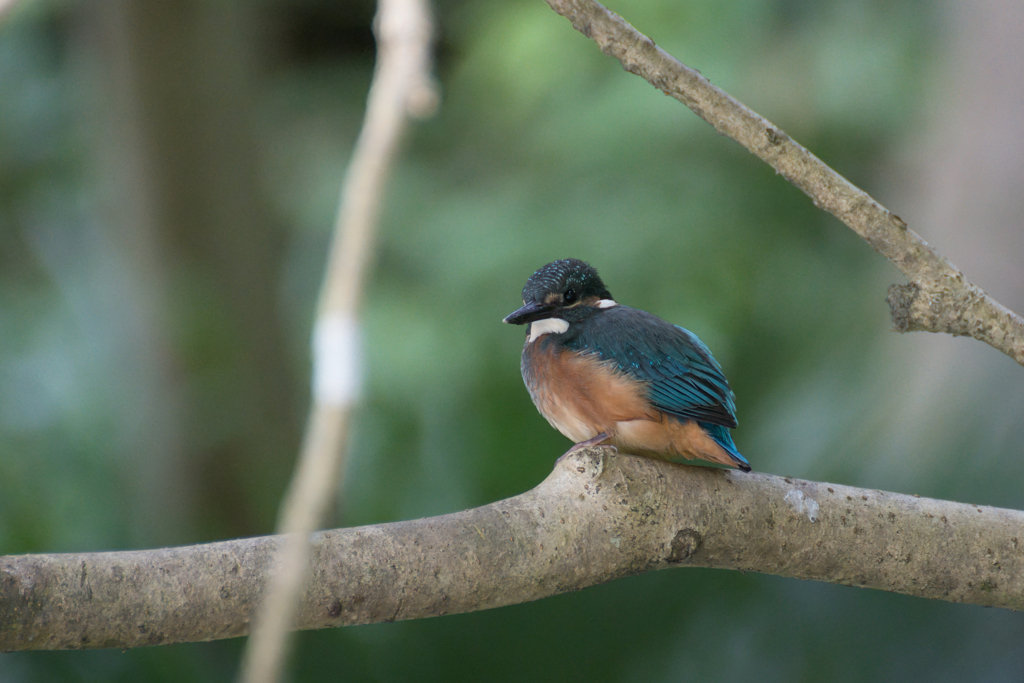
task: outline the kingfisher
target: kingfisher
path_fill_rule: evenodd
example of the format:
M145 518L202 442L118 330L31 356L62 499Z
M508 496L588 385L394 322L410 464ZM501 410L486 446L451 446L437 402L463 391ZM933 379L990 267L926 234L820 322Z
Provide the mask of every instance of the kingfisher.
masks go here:
M706 345L696 335L647 312L616 303L592 265L577 259L562 259L543 266L528 279L522 293L523 306L503 319L505 323L527 326L520 370L534 404L552 426L575 443L562 457L584 447L607 443L628 453L669 460L700 459L747 471L752 468L738 451L729 432L737 426L734 394L721 368Z

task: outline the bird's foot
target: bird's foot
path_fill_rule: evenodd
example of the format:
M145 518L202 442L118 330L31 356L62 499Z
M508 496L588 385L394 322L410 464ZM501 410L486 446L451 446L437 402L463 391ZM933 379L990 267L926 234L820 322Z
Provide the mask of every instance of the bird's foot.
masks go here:
M603 432L590 439L576 443L557 459L556 463L560 463L564 459L571 454L579 450L600 444L610 438L608 434Z

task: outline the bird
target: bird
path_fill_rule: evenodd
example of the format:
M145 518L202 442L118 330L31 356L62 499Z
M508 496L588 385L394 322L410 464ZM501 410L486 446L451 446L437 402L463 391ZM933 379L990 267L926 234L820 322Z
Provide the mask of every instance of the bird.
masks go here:
M730 431L737 427L735 397L721 367L708 348L695 334L645 311L617 304L592 265L571 257L546 264L529 277L522 291L523 306L504 318L503 323L528 326L521 361L521 373L533 403L552 426L575 443L559 460L584 447L606 444L624 452L666 460L699 459L749 472L752 468L734 444Z

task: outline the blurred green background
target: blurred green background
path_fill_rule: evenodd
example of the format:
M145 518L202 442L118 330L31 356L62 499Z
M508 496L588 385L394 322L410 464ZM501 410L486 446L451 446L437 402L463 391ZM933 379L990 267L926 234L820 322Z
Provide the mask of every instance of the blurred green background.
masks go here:
M607 57L539 0L488 3L438 2L437 72L445 98L436 118L414 125L390 187L366 310L367 388L333 525L370 524L452 512L517 494L541 482L569 443L538 416L518 376L522 329L501 325L534 268L571 255L594 263L618 301L646 309L698 333L724 365L738 398L737 445L758 471L1011 508L1024 508L1024 369L976 340L891 333L884 291L900 275L847 229L753 157ZM287 0L166 2L23 0L0 22L0 554L158 547L269 533L298 448L308 399L309 330L340 183L363 112L374 59L370 1ZM1005 305L1024 310L1024 88L1019 5L991 1L859 0L622 0L610 6L670 52L764 115L907 221ZM535 603L465 615L300 634L290 680L405 681L875 681L1020 681L1024 676L1024 622L1019 614L766 576L691 569L658 572ZM134 650L0 654L0 681L224 681L234 676L243 642L237 640Z

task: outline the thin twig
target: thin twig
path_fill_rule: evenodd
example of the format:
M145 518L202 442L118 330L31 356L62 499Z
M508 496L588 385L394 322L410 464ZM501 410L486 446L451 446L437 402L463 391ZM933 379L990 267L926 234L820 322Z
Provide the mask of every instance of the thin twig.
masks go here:
M387 176L409 116L423 116L432 112L438 101L430 75L431 22L425 0L381 0L374 26L378 41L378 61L363 125L342 190L332 246L313 335L313 402L306 435L295 473L283 504L278 526L284 540L244 654L240 678L247 683L269 683L278 680L287 654L287 641L299 604L299 598L309 561L309 536L322 522L332 495L338 488L351 409L359 392L360 368L357 317L371 257Z
M13 10L18 1L19 0L0 0L0 22L7 18L8 14Z
M595 41L603 52L618 59L626 70L640 76L665 93L680 101L720 132L738 142L811 197L815 205L836 216L894 264L911 282L907 285L894 285L890 290L889 301L895 328L899 331L927 331L972 336L998 349L1024 366L1024 319L993 299L964 277L963 273L931 247L905 223L789 137L782 130L711 83L703 75L672 57L616 14L593 0L546 0L555 11L569 19L577 30Z
M895 592L918 597L1024 610L1024 512L957 503L762 474L746 474L625 455L600 447L579 451L560 462L544 482L524 494L475 509L432 518L323 532L315 537L311 564L312 576L295 627L309 629L420 618L473 611L526 602L644 572L673 567L709 567L764 573ZM265 592L270 564L282 537L264 537L182 548L108 553L33 555L0 558L0 650L118 648L235 637L246 633L249 612Z

